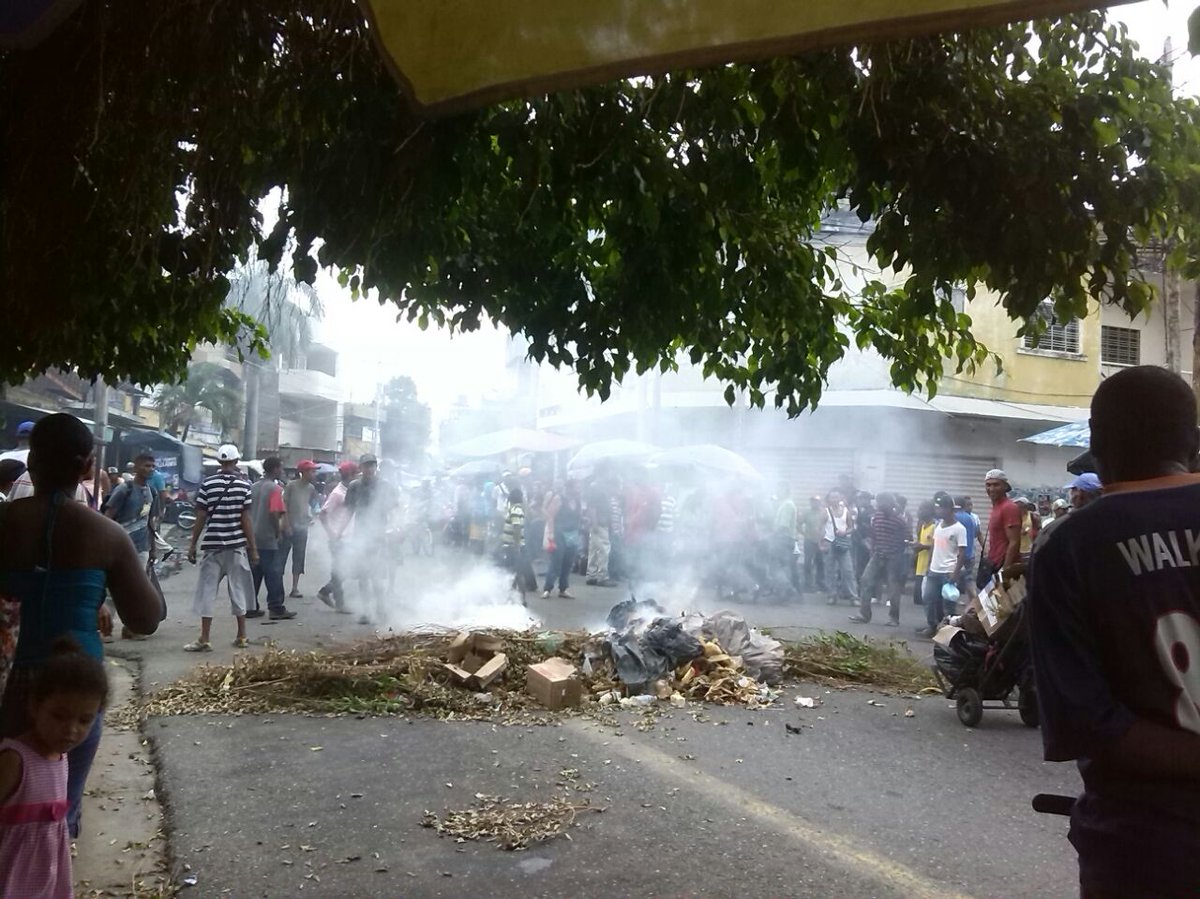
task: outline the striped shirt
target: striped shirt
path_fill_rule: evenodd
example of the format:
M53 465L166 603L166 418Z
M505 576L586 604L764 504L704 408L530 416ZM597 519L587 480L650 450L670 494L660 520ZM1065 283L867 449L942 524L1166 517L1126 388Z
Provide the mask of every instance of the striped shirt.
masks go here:
M207 523L201 545L202 550L215 550L241 548L248 544L242 528L242 511L251 505L250 484L237 474L219 473L204 479L197 496L196 505L207 513Z
M666 533L673 532L675 524L676 506L676 500L668 494L663 497L661 502L660 513L656 528L659 532Z
M891 555L899 553L904 550L906 541L910 535L908 526L904 519L898 515L877 512L870 518L870 530L871 548L874 553Z
M522 504L515 503L508 506L508 511L502 536L502 545L506 547L521 547L524 542L524 524L525 512Z

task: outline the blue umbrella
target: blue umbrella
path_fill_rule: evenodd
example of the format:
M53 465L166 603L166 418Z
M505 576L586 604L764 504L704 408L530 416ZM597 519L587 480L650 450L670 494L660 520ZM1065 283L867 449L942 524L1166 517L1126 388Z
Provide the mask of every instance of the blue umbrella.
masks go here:
M1067 424L1024 438L1020 438L1021 442L1027 442L1042 445L1086 448L1090 447L1090 426L1087 420Z

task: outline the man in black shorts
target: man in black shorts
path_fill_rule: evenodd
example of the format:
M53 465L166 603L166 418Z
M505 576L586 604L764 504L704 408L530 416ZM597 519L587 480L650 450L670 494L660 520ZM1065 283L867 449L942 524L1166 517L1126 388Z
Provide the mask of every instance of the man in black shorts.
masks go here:
M1196 896L1200 885L1200 475L1193 474L1199 445L1195 396L1179 375L1148 365L1123 370L1102 382L1091 405L1091 448L1105 495L1061 522L1033 555L1028 609L1046 760L1077 760L1084 789L1071 814L1070 839L1079 854L1081 894L1085 899L1138 896L1171 897Z

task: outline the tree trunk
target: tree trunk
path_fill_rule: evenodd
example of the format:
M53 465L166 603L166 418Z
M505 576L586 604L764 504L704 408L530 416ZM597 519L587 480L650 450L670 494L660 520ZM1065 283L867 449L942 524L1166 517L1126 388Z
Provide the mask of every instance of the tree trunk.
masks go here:
M1164 266L1164 295L1165 367L1176 373L1181 372L1180 304L1181 280L1178 272Z
M191 420L190 422L190 418L185 424L183 428L182 433L179 439L182 442L186 442L190 429Z
M1191 368L1193 390L1200 399L1200 282L1197 282L1194 289L1193 331L1192 346L1193 356Z

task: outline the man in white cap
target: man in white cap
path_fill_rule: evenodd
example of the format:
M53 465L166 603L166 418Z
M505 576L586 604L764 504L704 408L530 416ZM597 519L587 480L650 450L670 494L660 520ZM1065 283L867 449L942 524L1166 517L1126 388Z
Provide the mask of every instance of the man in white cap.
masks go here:
M989 518L986 557L981 560L978 581L980 585L986 584L996 573L1019 561L1023 513L1020 507L1008 497L1011 487L1007 474L1002 469L992 469L985 476L985 490L992 503L992 510Z
M237 622L237 635L233 645L238 649L247 646L245 617L247 608L255 603L251 566L259 561L250 513L251 500L250 485L236 468L241 454L236 446L227 443L218 449L219 472L202 481L196 500L196 521L192 531L187 561L196 564L198 542L203 553L193 608L201 620L201 632L198 640L183 647L188 652L211 652L210 633L216 597L221 581L228 578L231 607Z

